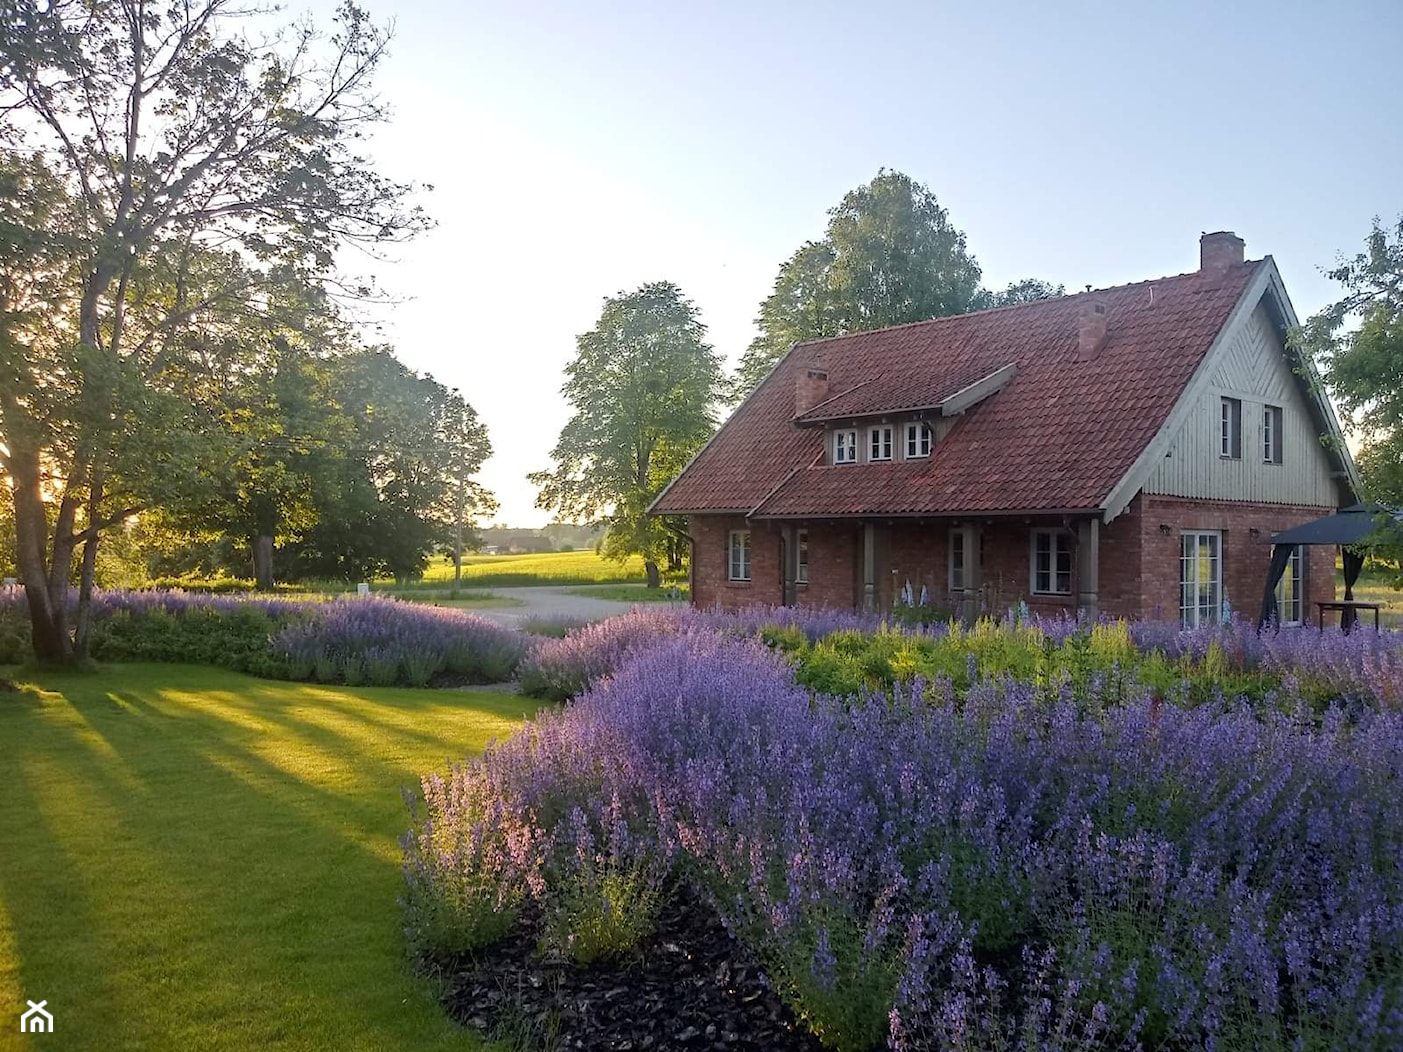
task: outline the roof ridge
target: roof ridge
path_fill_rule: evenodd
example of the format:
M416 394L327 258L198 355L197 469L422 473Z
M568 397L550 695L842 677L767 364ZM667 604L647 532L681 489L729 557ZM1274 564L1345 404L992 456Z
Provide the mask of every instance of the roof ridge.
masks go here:
M1010 304L973 311L870 329L856 330L836 336L820 337L796 342L790 349L820 345L872 333L885 332L922 326L929 326L964 318L987 316L995 313L1016 311L1083 297L1107 294L1168 281L1176 281L1198 276L1201 270L1189 271L1073 293L1022 303ZM1257 267L1264 259L1248 260L1234 266Z

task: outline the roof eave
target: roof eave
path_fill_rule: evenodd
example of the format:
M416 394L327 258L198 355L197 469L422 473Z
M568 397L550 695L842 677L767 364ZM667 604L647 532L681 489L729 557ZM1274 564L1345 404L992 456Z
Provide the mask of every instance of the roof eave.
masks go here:
M662 490L645 511L645 516L661 515L694 514L693 512L665 511L658 510L658 506L677 483L707 451L717 439L730 421L736 418L755 396L773 377L799 344L794 342L789 348L772 366L765 376L746 396L724 420L718 422L716 429L703 446L692 456L678 473Z
M803 429L821 429L836 423L849 422L858 422L896 416L918 416L924 414L940 415L940 402L928 405L882 409L867 412L843 414L815 418L807 417L796 418L791 422L797 427Z
M765 513L757 508L749 517L762 520L833 520L892 519L981 519L986 520L1024 518L1072 517L1079 518L1099 517L1102 508L1096 506L1042 509L1027 508L1019 509L974 509L931 511L893 511L871 510L838 513L827 511Z
M1268 266L1271 278L1269 288L1280 311L1283 330L1279 334L1284 348L1293 360L1293 371L1301 380L1308 402L1316 414L1316 422L1326 440L1323 444L1328 456L1333 457L1348 483L1353 501L1359 501L1362 487L1360 474L1347 445L1338 417L1326 392L1324 384L1311 358L1293 348L1290 335L1301 326L1273 258L1269 255L1263 260Z
M1248 283L1207 349L1160 427L1128 469L1112 487L1099 505L1103 521L1109 523L1122 514L1149 479L1155 467L1163 457L1194 409L1200 389L1207 384L1211 373L1210 365L1223 342L1245 315L1251 312L1269 287L1275 266L1269 256L1258 264L1258 271Z

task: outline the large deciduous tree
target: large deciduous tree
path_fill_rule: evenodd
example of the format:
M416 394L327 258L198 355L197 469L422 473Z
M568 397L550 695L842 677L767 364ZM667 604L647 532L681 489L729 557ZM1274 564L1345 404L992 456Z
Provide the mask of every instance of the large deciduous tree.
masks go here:
M421 572L432 550L455 541L458 521L470 531L478 516L495 509L495 500L473 478L491 451L485 428L461 394L401 364L388 347L362 347L336 325L312 325L299 309L275 317L269 300L266 333L243 333L256 346L218 360L236 364L239 373L213 372L193 378L190 397L213 422L211 439L223 464L215 480L165 504L167 523L195 541L226 537L250 555L258 587L273 586L276 548L279 579L331 578L356 581L387 572L403 580ZM220 567L245 574L247 563Z
M440 546L450 547L458 560L464 540L471 545L477 518L496 509L496 499L473 478L492 451L485 427L459 391L407 368L385 347L370 347L338 360L332 390L352 434L335 469L313 487L317 522L291 550L295 568L304 575L357 579L384 572L402 580L421 575L430 552Z
M606 299L596 328L577 338L577 355L568 367L563 392L574 411L552 451L555 468L528 476L540 489L537 507L556 510L569 521L603 520L607 526L602 550L618 560L637 553L644 558L649 588L660 585L659 562L669 549L666 522L647 515L648 505L713 433L721 381L719 357L705 341L705 328L693 306L671 282L658 282Z
M794 342L931 319L1061 293L1061 289L1032 279L1014 284L1004 293L990 293L980 289L981 269L967 248L965 234L952 225L946 211L927 187L898 172L881 170L872 181L851 191L831 210L825 238L805 243L781 267L772 293L761 305L756 323L761 330L742 357L731 393L738 398L753 388Z
M1375 220L1363 253L1339 261L1326 275L1345 287L1342 298L1308 320L1297 337L1304 349L1313 355L1341 413L1346 430L1360 441L1357 459L1369 498L1403 508L1403 220L1401 216L1392 230ZM1391 538L1396 547L1402 538Z
M199 423L162 384L185 333L212 324L235 305L259 301L263 276L279 268L312 283L331 272L337 247L351 241L374 243L406 236L426 225L419 211L404 205L409 188L378 176L355 150L356 140L385 114L369 89L387 39L356 6L342 6L329 39L303 24L264 40L234 0L47 0L14 0L0 23L0 107L8 112L4 213L14 239L2 257L6 301L0 305L0 367L8 394L0 408L0 466L12 481L19 563L33 621L36 654L46 661L71 661L85 649L84 627L101 532L150 503L151 459L168 454L166 478L199 461L176 436ZM79 547L82 551L77 623L70 626L64 599ZM240 275L232 285L206 280L221 259ZM53 280L41 298L23 273L37 268Z

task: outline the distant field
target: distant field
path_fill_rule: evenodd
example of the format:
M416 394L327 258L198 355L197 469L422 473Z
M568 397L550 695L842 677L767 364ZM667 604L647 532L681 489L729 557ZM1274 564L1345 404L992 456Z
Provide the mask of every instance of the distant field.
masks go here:
M1358 601L1381 604L1381 624L1386 627L1403 628L1403 591L1392 587L1395 574L1384 570L1366 569L1353 587L1353 598ZM1336 593L1339 598L1344 596L1343 570L1337 566L1336 583ZM1365 624L1372 624L1372 614L1361 614ZM1312 621L1316 616L1312 610Z
M546 585L562 585L642 583L645 575L643 561L635 556L622 564L603 558L591 550L515 555L470 555L464 557L463 581L476 588ZM452 560L444 558L433 562L426 571L421 586L440 587L454 578Z

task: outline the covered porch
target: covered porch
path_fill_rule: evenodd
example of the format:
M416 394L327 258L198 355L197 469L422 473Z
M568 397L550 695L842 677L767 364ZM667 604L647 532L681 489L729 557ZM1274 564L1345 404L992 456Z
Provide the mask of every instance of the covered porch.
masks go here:
M778 533L782 605L840 606L869 611L888 611L904 603L916 603L967 620L1023 603L1036 612L1097 615L1103 608L1100 579L1103 526L1096 517L1047 514L967 517L790 519L772 522Z

